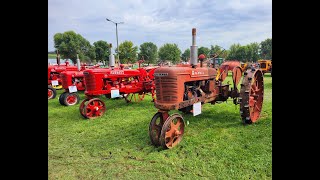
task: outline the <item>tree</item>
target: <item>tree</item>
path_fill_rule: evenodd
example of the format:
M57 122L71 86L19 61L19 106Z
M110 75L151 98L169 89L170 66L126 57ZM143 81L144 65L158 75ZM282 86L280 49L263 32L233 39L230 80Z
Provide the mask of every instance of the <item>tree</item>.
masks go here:
M203 54L207 57L209 56L210 50L209 48L205 47L201 47L199 48L198 49L198 55Z
M54 45L57 51L58 49L60 54L64 59L71 59L74 64L76 64L77 54L79 54L79 58L83 60L85 56L92 58L95 56L92 52L92 46L91 46L89 41L84 38L79 34L77 34L73 31L67 31L63 33L56 33L54 36Z
M149 64L150 63L155 63L156 61L156 59L158 55L157 51L157 47L154 43L150 42L146 42L140 45L140 52L138 56L139 60L140 58L141 60L143 55L145 62Z
M272 59L272 39L269 38L265 40L260 43L261 48L260 46L260 48L261 58L266 59Z
M179 49L177 44L172 44L166 43L161 47L159 48L159 52L158 52L160 60L167 60L173 62L171 63L176 63L180 61L180 58L181 50Z
M120 62L125 64L130 63L132 63L136 61L137 59L137 55L138 47L133 45L133 42L129 41L123 41L119 46L119 54Z
M182 59L185 61L189 61L188 60L190 57L190 49L188 49L190 48L186 49L182 55Z
M232 60L240 60L239 57L240 59L239 53L239 49L241 46L239 43L237 44L232 44L229 49L229 53L227 58L225 59Z
M100 40L93 43L93 44L95 48L96 60L99 61L103 62L104 64L105 65L106 65L109 59L110 52L109 51L109 44L105 41Z
M246 52L247 50L246 55L246 59L247 61L251 61L256 62L259 58L259 44L255 42L253 43L251 43L246 46L247 47Z

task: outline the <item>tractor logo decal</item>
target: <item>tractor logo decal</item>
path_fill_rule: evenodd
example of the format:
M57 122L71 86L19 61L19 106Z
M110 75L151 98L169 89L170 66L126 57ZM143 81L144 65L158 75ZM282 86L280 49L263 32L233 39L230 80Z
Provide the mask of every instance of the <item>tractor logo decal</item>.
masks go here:
M159 77L168 76L168 73L154 73L154 77L155 76Z

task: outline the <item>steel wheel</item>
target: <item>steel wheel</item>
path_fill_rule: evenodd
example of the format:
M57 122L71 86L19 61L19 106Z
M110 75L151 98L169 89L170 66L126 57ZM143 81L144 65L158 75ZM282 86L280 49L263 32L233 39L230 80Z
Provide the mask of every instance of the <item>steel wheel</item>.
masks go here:
M85 111L85 107L90 99L89 98L85 98L87 99L83 100L79 107L80 114L85 118L89 118L85 115L84 109Z
M48 101L50 99L54 99L56 96L56 90L52 87L49 85L48 86Z
M165 113L159 112L157 112L152 118L149 125L149 136L152 144L159 147L160 143L159 139L161 131L164 121L165 120L169 117L168 112L163 112Z
M166 149L168 148L170 149L174 147L179 144L179 143L182 139L184 132L184 128L185 126L184 121L181 115L177 114L173 114L167 118L162 128L160 138L160 143L162 147Z
M240 112L242 119L245 124L250 124L256 122L259 118L261 113L263 102L264 87L263 80L263 74L260 70L248 69L245 74L241 85L240 96Z
M105 103L98 98L94 98L94 99L89 100L87 104L85 105L84 110L84 114L87 118L92 119L102 116L106 110Z
M65 93L63 97L63 104L66 106L71 106L79 103L80 98L78 94L76 93Z

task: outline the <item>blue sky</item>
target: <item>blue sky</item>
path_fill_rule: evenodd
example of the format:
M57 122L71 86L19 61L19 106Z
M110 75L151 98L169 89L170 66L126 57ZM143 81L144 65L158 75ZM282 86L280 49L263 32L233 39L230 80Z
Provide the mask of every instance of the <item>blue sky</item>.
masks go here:
M204 46L210 48L210 45L219 45L228 50L232 43L239 43L245 45L254 42L260 42L268 38L272 38L272 0L163 0L117 0L113 1L109 0L48 0L48 51L54 51L54 45L53 37L55 33L62 33L66 31L72 30L86 38L92 44L96 41L103 40L113 44L116 48L116 30L114 24L105 20L108 18L116 22L125 22L122 24L118 25L118 34L119 44L128 39L138 46L145 42L153 42L159 47L166 43L176 43L182 51L190 47L192 38L191 33L192 28L197 28L197 47Z

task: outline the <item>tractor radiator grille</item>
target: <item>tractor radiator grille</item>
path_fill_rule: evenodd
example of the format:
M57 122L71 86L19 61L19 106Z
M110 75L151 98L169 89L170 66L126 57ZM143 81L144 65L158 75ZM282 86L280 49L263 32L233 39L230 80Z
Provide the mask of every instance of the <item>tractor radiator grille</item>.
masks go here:
M94 75L93 74L85 73L84 72L84 76L86 85L86 91L95 91L96 89L96 80Z
M177 101L178 90L177 81L177 77L155 77L156 95L156 97L157 101L168 102L173 102Z
M62 74L60 74L60 76L63 88L67 89L69 85L68 81L68 77L66 75Z

